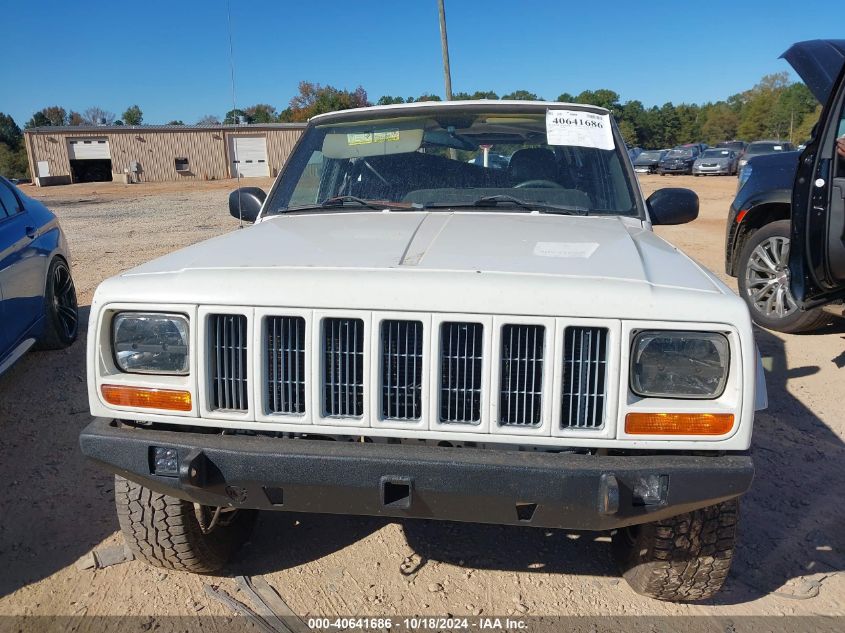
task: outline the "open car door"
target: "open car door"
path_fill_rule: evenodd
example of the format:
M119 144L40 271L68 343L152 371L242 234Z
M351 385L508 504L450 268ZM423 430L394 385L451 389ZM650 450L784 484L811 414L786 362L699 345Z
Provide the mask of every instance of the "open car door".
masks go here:
M805 308L829 302L845 296L845 158L836 153L836 139L845 133L845 40L813 40L794 44L783 55L824 107L813 137L800 157L792 194L792 228L789 265L791 291L800 305Z

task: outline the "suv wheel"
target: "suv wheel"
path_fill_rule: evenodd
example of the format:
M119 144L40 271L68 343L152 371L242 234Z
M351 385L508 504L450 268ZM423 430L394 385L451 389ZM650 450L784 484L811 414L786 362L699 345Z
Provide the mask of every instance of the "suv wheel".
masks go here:
M627 582L637 593L656 599L677 602L708 600L720 590L728 574L733 556L738 514L738 500L734 499L678 516L651 523L620 529L612 537L613 554Z
M806 331L818 328L828 318L822 307L804 311L800 310L790 291L788 262L789 258L790 220L781 220L764 226L756 231L746 240L740 253L738 264L738 282L740 294L748 306L754 321L765 328L790 333Z
M126 542L136 557L151 565L167 569L197 573L212 573L221 569L230 558L250 537L257 515L257 510L240 510L224 512L220 509L196 505L189 502L153 491L135 482L115 476L115 497L119 523Z

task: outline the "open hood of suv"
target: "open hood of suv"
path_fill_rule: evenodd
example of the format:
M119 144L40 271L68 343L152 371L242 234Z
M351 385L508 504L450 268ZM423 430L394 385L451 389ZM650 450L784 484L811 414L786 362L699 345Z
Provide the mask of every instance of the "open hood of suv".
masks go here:
M820 103L826 104L837 79L845 65L845 40L810 40L793 44L782 56L794 69Z

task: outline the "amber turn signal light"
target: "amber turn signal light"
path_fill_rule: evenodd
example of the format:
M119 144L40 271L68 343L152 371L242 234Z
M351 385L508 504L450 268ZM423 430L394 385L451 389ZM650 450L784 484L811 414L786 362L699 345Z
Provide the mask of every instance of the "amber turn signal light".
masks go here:
M106 384L101 386L101 392L106 401L112 405L156 409L182 411L190 411L192 407L191 393L187 391L112 385Z
M630 434L675 435L724 435L732 429L734 421L734 414L690 413L628 413L625 420L625 433Z

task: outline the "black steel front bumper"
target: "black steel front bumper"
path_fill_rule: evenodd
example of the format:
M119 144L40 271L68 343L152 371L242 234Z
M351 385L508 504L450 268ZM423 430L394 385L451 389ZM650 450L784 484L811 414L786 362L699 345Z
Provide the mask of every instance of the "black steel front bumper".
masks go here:
M106 469L158 491L201 504L286 511L421 518L590 530L602 530L656 520L727 500L747 492L754 474L751 457L740 454L712 456L666 455L606 456L297 439L136 428L97 418L80 435L81 452ZM179 474L173 477L153 474L153 447L175 448L179 456ZM640 492L645 478L659 482L657 497L649 498Z

